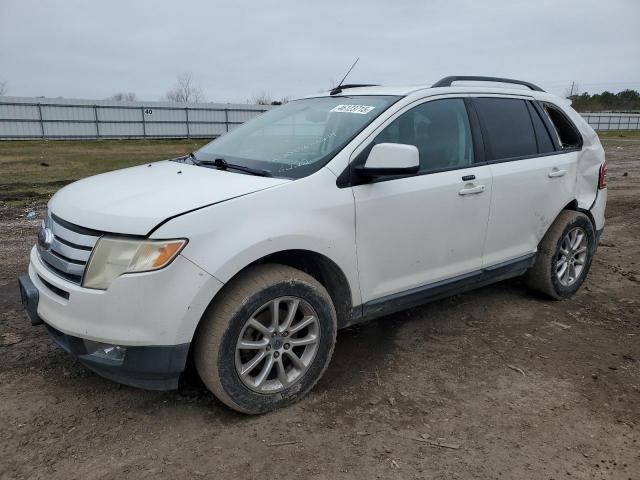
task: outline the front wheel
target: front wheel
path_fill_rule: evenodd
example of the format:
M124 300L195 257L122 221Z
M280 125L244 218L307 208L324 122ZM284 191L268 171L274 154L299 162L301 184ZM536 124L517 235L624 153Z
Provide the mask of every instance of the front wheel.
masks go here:
M597 244L595 232L592 222L585 214L578 212L565 210L558 216L541 241L534 266L530 269L526 276L527 282L531 287L556 299L571 297L579 288L587 276Z
M208 388L223 402L232 408L244 413L259 414L291 404L304 396L320 378L328 365L335 343L337 324L335 309L325 288L311 276L299 270L287 266L266 264L251 267L230 282L219 295L203 319L195 341L195 363L200 376Z

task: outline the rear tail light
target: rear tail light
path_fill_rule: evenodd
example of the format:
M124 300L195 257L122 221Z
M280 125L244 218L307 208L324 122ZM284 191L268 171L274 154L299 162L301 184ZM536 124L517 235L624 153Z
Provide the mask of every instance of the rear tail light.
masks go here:
M606 175L608 166L606 160L600 167L599 173L598 184L598 189L603 189L607 187L606 179Z

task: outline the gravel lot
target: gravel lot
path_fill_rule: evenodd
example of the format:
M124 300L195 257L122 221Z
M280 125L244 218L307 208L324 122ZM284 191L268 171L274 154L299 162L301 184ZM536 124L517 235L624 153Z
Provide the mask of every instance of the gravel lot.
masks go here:
M29 247L34 243L38 220L24 218L24 208L3 206L0 213L0 478L92 479L169 478L257 479L414 478L440 479L533 478L637 479L640 471L640 137L605 139L610 168L607 225L589 277L580 292L570 300L556 303L531 293L516 279L414 309L340 332L334 358L325 376L307 398L291 408L254 418L234 413L215 400L190 372L177 392L148 392L120 386L94 375L52 344L42 327L30 327L20 305L16 277L26 270Z

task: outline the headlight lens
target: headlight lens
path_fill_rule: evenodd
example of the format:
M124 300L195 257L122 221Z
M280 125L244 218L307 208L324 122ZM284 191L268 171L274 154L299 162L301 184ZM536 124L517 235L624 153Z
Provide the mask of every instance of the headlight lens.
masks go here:
M160 269L168 265L182 249L187 242L185 239L169 240L136 240L113 237L102 237L95 246L84 277L83 287L106 290L114 279L125 273L129 273L149 271Z

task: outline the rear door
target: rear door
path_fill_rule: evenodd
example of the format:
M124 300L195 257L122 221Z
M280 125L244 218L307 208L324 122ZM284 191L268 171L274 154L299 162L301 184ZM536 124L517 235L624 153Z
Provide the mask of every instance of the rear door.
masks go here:
M361 289L364 302L408 291L480 269L482 262L482 250L489 212L491 189L490 166L476 165L470 124L464 100L458 97L427 101L406 110L386 124L367 147L380 143L396 143L416 145L420 154L420 169L417 174L403 177L389 177L353 187L356 210L356 242ZM370 148L366 148L357 158L355 163L363 163Z
M526 98L483 97L474 99L473 103L481 124L486 160L490 167L493 180L491 207L482 263L485 267L516 259L536 251L539 242L560 211L573 200L575 184L576 151L566 152L560 149L543 110Z

